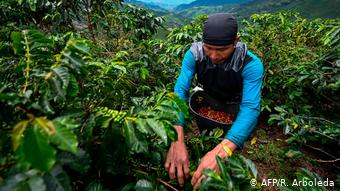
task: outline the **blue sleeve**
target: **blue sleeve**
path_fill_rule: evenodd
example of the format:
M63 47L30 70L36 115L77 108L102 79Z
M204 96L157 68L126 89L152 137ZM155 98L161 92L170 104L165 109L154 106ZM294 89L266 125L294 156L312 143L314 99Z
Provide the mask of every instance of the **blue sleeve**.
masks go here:
M177 94L182 100L187 101L188 97L188 93L191 86L192 81L194 77L195 71L195 59L191 51L189 49L185 54L184 59L183 57L182 64L180 74L176 82L174 89L175 94ZM183 114L180 114L180 125L184 126L184 118Z
M247 64L244 68L242 72L243 82L243 93L242 100L240 106L240 110L237 117L232 126L225 137L234 143L240 148L242 148L244 143L248 138L254 129L255 128L260 111L261 90L263 74L264 70L262 62L258 59L255 55L248 51L248 55L249 55L254 59Z

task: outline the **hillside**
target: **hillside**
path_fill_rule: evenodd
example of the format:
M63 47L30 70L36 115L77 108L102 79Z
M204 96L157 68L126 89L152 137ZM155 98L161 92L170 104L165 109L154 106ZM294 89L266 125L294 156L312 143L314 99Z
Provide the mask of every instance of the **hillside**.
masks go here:
M165 27L170 28L181 26L182 26L189 23L190 22L190 18L174 12L164 11L152 11L158 16L159 16L163 17L165 21L164 23Z
M226 1L220 1L213 6L208 6L205 4L212 4L216 1L211 1L203 3L204 1L197 0L189 4L185 5L181 5L176 8L176 12L181 15L192 19L199 15L204 14L209 14L221 12L228 12L235 13L239 19L246 19L251 15L255 13L271 13L282 10L295 10L301 13L302 16L310 19L317 18L337 18L340 14L338 13L340 2L340 0L264 0L244 1L240 1L237 3L234 1L228 1L228 3L223 4L221 3ZM240 4L239 2L245 2L245 4ZM199 2L203 2L200 5ZM184 9L185 6L188 7Z
M161 6L155 3L148 3L136 0L126 0L123 2L139 6L153 11L166 12L167 12L167 10Z
M156 14L157 16L161 16L163 17L165 21L164 26L167 28L171 28L175 27L182 26L190 22L190 16L178 14L178 13L170 11L165 9L166 5L164 4L158 4L151 2L145 3L147 2L135 0L126 0L125 3L132 4L149 10ZM160 29L161 33L167 33L162 30L164 29ZM194 18L196 15L195 13ZM203 14L205 13L200 13ZM160 35L163 36L165 35Z
M202 0L197 0L188 4L184 4L180 5L175 8L175 11L181 11L187 9L204 6L218 6L231 4L238 5L246 3L253 1L254 0L208 0L210 1Z
M193 19L199 15L205 14L209 15L210 14L222 12L234 12L235 9L240 7L240 5L238 4L226 4L228 5L210 6L200 6L194 7L177 12L177 14L181 15L188 18Z
M340 4L340 0L256 0L236 9L235 12L240 18L248 18L251 14L258 13L271 13L282 10L295 10L301 13L301 15L307 18L313 19L318 18L336 18L340 16L339 11Z
M338 5L340 5L340 0L265 0L243 0L238 2L249 2L244 4L235 3L235 1L230 1L226 4L220 5L216 5L217 4L225 3L225 0L221 1L211 1L207 2L198 0L186 5L184 6L192 6L193 7L177 11L166 10L161 2L157 4L151 2L147 3L136 0L128 0L124 2L137 5L150 10L158 16L162 16L165 20L165 29L160 29L155 37L163 39L167 33L167 29L184 25L188 23L199 15L208 14L206 15L222 12L229 12L234 13L240 22L244 19L249 19L249 16L256 13L271 13L282 10L296 10L304 17L312 19L315 18L335 18L339 17L337 10ZM194 4L205 4L205 6L194 6ZM209 6L206 4L213 4L215 3L215 6ZM179 5L183 7L183 5Z

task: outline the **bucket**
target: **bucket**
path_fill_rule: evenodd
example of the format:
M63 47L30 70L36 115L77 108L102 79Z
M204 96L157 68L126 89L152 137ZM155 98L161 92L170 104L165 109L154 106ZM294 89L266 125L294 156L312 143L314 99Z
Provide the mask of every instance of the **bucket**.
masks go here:
M189 107L194 116L195 119L198 127L201 131L207 129L207 130L211 130L215 128L220 128L226 131L231 127L233 121L236 119L239 109L239 103L237 102L224 102L217 100L206 93L207 92L201 91L196 91L190 96L189 101ZM224 112L230 114L230 118L232 122L221 122L207 117L202 115L198 112L201 107L209 107L214 110L217 111Z

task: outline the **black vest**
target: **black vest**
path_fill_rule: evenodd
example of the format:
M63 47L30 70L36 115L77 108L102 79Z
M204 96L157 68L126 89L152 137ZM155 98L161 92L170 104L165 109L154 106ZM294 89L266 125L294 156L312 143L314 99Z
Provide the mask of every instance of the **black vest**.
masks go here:
M211 96L219 100L224 101L240 102L242 97L243 83L242 73L243 69L252 59L246 52L247 50L246 45L242 43L238 43L232 56L222 64L213 64L209 58L204 52L201 43L195 43L192 45L191 49L196 60L196 69L195 67L198 82L207 93ZM195 53L194 52L195 48L194 46L198 46L196 51L200 51Z

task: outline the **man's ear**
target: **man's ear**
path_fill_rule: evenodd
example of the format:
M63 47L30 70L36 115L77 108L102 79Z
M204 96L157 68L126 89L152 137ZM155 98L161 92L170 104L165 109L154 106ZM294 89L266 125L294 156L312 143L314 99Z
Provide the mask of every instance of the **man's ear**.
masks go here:
M235 45L239 42L240 38L240 35L237 35L237 36L234 41L234 46L237 46Z

